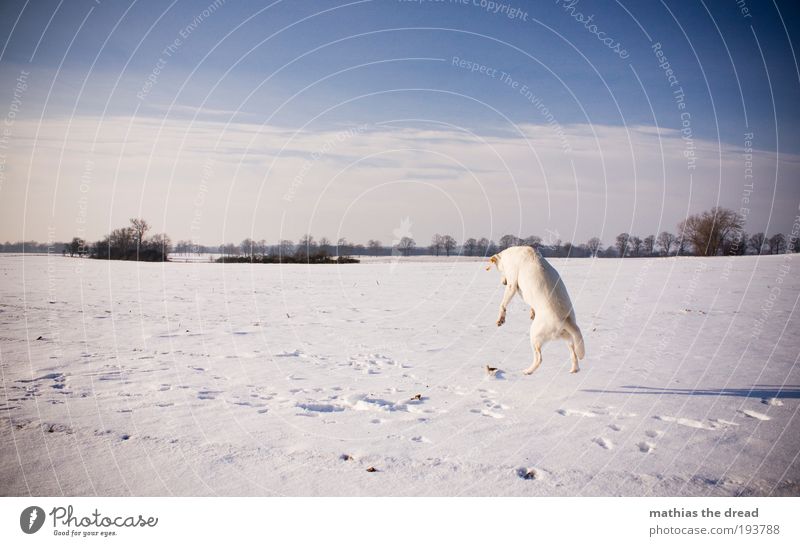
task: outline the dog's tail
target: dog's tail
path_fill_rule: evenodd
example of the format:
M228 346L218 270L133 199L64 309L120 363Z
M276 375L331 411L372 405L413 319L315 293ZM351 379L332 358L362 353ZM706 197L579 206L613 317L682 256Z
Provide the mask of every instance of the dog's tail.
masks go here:
M564 324L564 328L570 335L573 341L575 347L575 351L578 358L580 360L584 359L585 355L585 349L583 337L579 327L578 327L576 322L572 316L567 318Z

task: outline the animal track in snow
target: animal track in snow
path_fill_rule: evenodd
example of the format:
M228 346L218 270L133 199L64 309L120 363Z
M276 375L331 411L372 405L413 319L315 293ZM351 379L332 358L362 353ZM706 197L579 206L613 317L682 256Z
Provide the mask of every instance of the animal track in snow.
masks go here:
M612 424L608 425L608 428L616 432L619 432L623 430L623 429L624 428L619 425L615 424Z
M58 390L63 390L66 386L66 376L61 373L50 373L31 379L23 379L17 380L17 383L32 384L31 386L25 386L26 395L37 396L40 387L40 383L44 381L49 380L53 382L51 388ZM65 391L64 394L71 394Z
M590 410L593 414L598 415L608 415L608 416L620 419L636 417L637 414L628 412L624 412L617 410L612 406L603 407L597 406Z
M710 420L707 422L700 421L692 419L668 416L654 416L655 419L666 422L673 423L692 428L707 430L716 430L723 429L736 424L720 420Z
M592 441L601 447L605 449L610 450L614 448L613 442L611 440L601 437L597 437L592 439Z
M599 415L596 412L580 410L569 409L560 409L556 412L563 416L568 416L591 417L595 417Z
M275 357L284 358L295 357L306 358L306 354L297 349L293 351L287 351L274 355Z
M327 403L297 403L295 407L311 412L324 412L324 413L344 411L344 406Z
M504 417L504 415L494 411L488 409L485 409L481 410L472 410L472 411L477 413L478 412L482 415L487 417L491 417L497 419L505 418Z
M640 452L645 453L650 453L654 450L655 446L653 443L646 441L642 441L637 444L637 446Z
M411 438L411 441L419 443L431 443L431 440L430 440L423 436L415 436Z
M740 410L743 414L749 417L762 421L767 421L771 419L768 415L758 412L751 410Z
M762 404L768 405L771 406L783 406L783 403L780 399L772 397L774 398L766 398L761 400Z
M644 434L650 438L656 438L660 437L663 433L662 431L654 430L647 430Z
M418 400L410 400L405 399L395 402L365 394L354 394L341 399L337 395L327 401L321 402L316 401L304 402L299 402L295 404L296 407L311 412L338 412L348 409L356 411L406 412L414 413L425 412L429 412L420 408L425 398Z
M44 422L40 424L42 429L45 433L60 433L73 434L73 430L70 426L58 423L52 423Z
M198 392L197 398L203 400L214 400L218 394L222 394L223 391L206 390L202 390Z
M410 368L410 366L401 364L392 358L385 355L372 353L370 354L360 354L349 357L348 361L346 365L356 370L368 375L376 375L381 373L385 368L401 369Z
M481 415L498 419L505 418L504 414L500 413L500 410L507 410L511 408L507 405L503 404L489 398L488 395L482 394L481 396L484 407L483 409L475 409L469 410L473 413L480 413Z

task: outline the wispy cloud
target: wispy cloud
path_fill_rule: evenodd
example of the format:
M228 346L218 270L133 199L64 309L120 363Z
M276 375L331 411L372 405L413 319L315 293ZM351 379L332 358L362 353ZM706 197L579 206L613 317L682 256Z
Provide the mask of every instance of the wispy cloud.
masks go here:
M75 233L79 212L85 210L85 233L94 238L133 215L141 215L177 239L195 236L206 242L237 241L250 235L268 239L293 238L309 231L319 236L390 240L393 227L403 218L410 218L422 243L434 232L449 232L459 239L472 236L498 237L504 233L534 234L556 229L565 240L583 241L596 234L608 242L621 230L644 234L673 229L685 214L720 204L738 209L745 182L745 158L741 149L709 141L695 141L696 167L687 169L686 144L677 131L645 126L566 125L562 128L571 150L567 154L550 126L524 125L504 134L474 134L434 124L404 124L296 131L282 127L208 120L198 121L170 118L86 117L17 122L9 143L7 181L2 198L0 228L3 238L45 238L50 225L61 240ZM750 202L749 231L764 231L771 211L774 230L786 230L800 196L796 181L800 172L800 158L756 150L752 157L755 188Z

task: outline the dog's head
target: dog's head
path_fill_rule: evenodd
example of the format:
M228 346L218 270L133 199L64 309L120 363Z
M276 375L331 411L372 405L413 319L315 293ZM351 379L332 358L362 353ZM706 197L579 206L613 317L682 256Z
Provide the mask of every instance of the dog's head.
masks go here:
M491 268L493 264L497 269L502 274L501 281L503 285L507 285L507 280L504 274L502 263L501 259L499 254L496 254L489 258L489 263L486 268L488 272Z

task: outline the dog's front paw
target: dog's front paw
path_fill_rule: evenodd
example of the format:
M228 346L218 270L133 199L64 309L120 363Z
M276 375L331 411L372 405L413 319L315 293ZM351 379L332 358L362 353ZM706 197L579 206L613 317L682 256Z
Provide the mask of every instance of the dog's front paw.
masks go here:
M503 325L505 322L505 316L503 315L501 315L498 319L496 323L498 327Z

